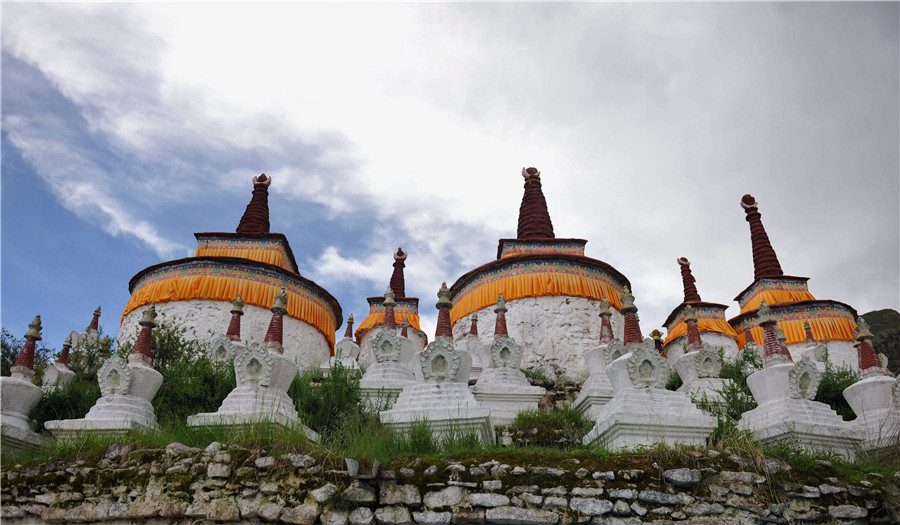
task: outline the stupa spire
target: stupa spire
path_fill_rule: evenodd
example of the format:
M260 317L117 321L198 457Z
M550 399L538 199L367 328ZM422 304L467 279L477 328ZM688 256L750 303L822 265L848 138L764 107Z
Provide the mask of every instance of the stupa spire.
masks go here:
M244 213L236 230L237 233L254 234L264 234L270 232L268 201L268 188L271 183L271 178L266 176L264 173L259 176L253 178L253 188L251 200Z
M860 317L857 321L857 326L854 332L854 339L859 343L856 345L858 356L858 366L863 377L883 374L884 370L872 344L873 335L869 329L865 320Z
M604 345L610 343L614 338L610 320L612 313L610 309L610 304L605 296L600 303L600 311L599 315L601 318L600 339L599 344Z
M383 326L389 329L396 329L396 321L394 308L396 305L394 298L394 291L389 287L384 294L384 300L383 304L385 309L384 316Z
M63 365L67 365L69 361L69 357L71 346L71 335L68 335L62 347L61 353L56 362Z
M394 294L395 298L401 298L405 297L405 280L404 273L405 261L408 254L403 251L399 246L397 251L393 256L394 260L393 267L393 272L389 284Z
M817 345L817 342L812 332L811 327L809 321L804 321L804 327L806 339L807 346L812 347Z
M623 290L623 294L621 298L622 307L620 311L624 314L624 344L635 343L640 343L642 340L642 336L637 315L637 308L634 304L634 297L631 293L630 289L626 286Z
M29 329L25 335L26 342L19 354L13 366L16 367L23 367L33 371L34 369L34 362L36 341L42 340L41 331L42 327L40 314L34 318L34 320L29 325Z
M88 327L88 331L89 330L99 331L99 319L101 315L101 308L102 307L98 306L93 313L92 319Z
M288 300L285 288L281 288L281 291L275 296L273 305L270 309L272 316L264 341L264 345L269 348L273 349L279 354L283 353L283 316L288 313L286 307Z
M506 319L505 315L508 310L503 292L501 292L498 297L494 311L495 311L496 315L495 328L494 332L495 336L502 335L508 335Z
M452 306L450 299L450 292L446 285L446 282L444 282L437 294L439 299L435 306L439 309L435 337L443 337L452 338L450 318L450 310Z
M763 360L765 366L790 362L793 361L786 347L779 341L777 331L776 333L777 322L767 304L763 301L760 305L758 312L759 325L764 329L763 344L764 349Z
M344 339L353 339L353 330L354 318L352 312L347 319L347 326L344 335Z
M525 180L523 197L520 207L517 234L517 239L538 239L555 238L552 224L547 207L546 201L542 191L540 173L534 166L522 169L522 174Z
M687 351L692 351L699 350L702 346L702 342L699 329L698 328L698 321L696 316L692 307L688 306L685 310L684 318L687 325Z
M754 265L754 279L770 277L780 277L784 275L776 254L770 242L761 220L761 215L758 210L758 203L752 195L746 194L741 198L741 206L745 209L746 219L750 226L752 249Z
M473 313L471 317L471 322L469 334L472 335L478 335L478 328L477 323L478 319L477 317L477 313Z
M137 354L144 356L152 361L153 357L152 346L152 331L157 325L154 319L158 316L155 307L155 303L151 303L150 307L144 310L142 318L139 322L141 329L140 333L131 353L133 355Z
M651 338L653 339L656 350L663 354L663 350L664 348L662 338L662 333L658 329L654 329L650 334Z
M403 321L400 335L403 337L408 338L408 329L410 325L409 322L408 316L404 316L404 320Z
M244 313L243 311L244 303L241 295L238 295L233 303L233 307L230 311L232 315L226 334L229 339L236 342L240 342L241 332L241 317Z
M692 274L690 267L690 262L686 257L681 257L676 260L680 267L684 291L684 302L700 302L701 300L695 285L696 281Z

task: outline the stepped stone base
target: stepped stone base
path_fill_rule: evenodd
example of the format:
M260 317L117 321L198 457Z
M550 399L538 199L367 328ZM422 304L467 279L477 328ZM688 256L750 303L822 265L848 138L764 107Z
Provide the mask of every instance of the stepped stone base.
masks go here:
M755 439L764 444L788 443L804 448L834 452L841 454L851 460L856 457L856 453L863 441L863 431L853 428L826 404L806 399L787 398L766 403L743 414L739 424L739 429L752 431Z
M490 410L479 406L475 398L465 383L447 382L442 383L426 382L407 387L401 392L393 409L380 412L380 419L384 425L398 432L405 434L414 423L427 422L434 436L439 437L453 433L464 434L474 431L483 444L494 444L495 436Z
M609 379L604 370L599 372L592 374L583 385L578 396L572 405L579 413L592 420L597 420L601 409L612 400L614 393Z
M546 390L538 386L532 386L524 375L519 369L511 368L489 368L483 371L477 383L471 389L479 406L490 410L491 418L494 425L503 426L512 424L519 412L527 410L536 410L540 401L546 394Z
M608 404L601 408L597 424L583 439L584 444L595 444L610 450L618 450L631 447L652 445L657 443L697 445L705 444L707 438L716 427L716 420L697 409L685 394L658 388L628 388L618 392Z
M850 422L850 427L863 431L864 437L863 450L871 450L877 453L886 449L892 449L897 450L900 445L900 399L894 400L894 388L900 393L900 386L897 379L882 375L878 375L860 380L844 390L843 395L857 415L856 419Z
M391 407L405 387L415 384L415 379L408 367L395 362L374 363L363 376L360 382L360 390L363 399L368 401L370 405L377 408L386 406Z
M158 428L155 412L150 402L141 397L124 394L114 394L100 397L83 419L56 420L46 422L44 427L60 440L71 439L81 434L123 434L133 431L145 431Z
M3 424L0 427L0 433L2 433L2 457L4 462L11 458L19 457L23 453L28 451L51 447L53 443L52 438L38 434L29 430L24 430L15 426Z
M681 386L678 391L686 394L691 400L701 400L705 394L708 400L715 402L721 402L719 391L723 388L728 380L724 380L719 378L700 378Z
M293 402L286 392L273 388L263 387L241 386L234 389L226 398L217 412L196 414L188 417L186 425L194 427L199 426L222 428L235 428L260 424L267 424L287 428L299 428L312 441L319 442L320 438L316 432L301 424L299 417Z

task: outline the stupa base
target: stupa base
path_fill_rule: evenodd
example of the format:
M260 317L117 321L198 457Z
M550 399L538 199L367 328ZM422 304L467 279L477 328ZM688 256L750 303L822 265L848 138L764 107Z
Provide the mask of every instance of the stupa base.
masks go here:
M158 429L158 425L153 407L149 401L138 396L122 394L114 394L99 398L83 419L56 420L46 422L45 427L57 440L69 440L84 434L109 435L120 435L135 431L140 432Z
M448 436L460 436L474 432L483 444L493 444L496 439L490 410L479 406L475 398L465 383L441 383L429 382L412 385L401 392L393 409L380 412L381 423L397 432L405 435L413 425L427 423L434 437L439 439Z
M53 444L53 439L47 436L35 433L29 430L24 430L15 426L3 424L0 427L0 433L2 433L2 456L4 462L20 457L27 452L50 448Z

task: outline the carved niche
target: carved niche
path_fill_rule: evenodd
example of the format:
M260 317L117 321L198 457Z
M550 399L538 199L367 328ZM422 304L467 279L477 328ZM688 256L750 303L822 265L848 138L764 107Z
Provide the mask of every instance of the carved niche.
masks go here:
M115 394L127 395L129 393L132 376L132 371L125 360L117 356L113 356L106 360L97 372L98 381L102 396L107 396Z
M620 357L626 353L625 350L624 345L621 340L617 339L612 340L603 350L605 361L607 365L611 363L616 359Z
M719 378L722 367L722 359L717 350L716 350L707 343L704 343L701 349L694 353L695 367L699 378Z
M671 373L671 366L665 358L660 355L651 339L645 339L638 348L634 350L627 362L627 371L634 387L639 388L649 387L664 388Z
M401 353L401 342L400 337L395 331L388 329L381 329L373 340L373 344L372 348L376 361L380 363L389 362L396 362L400 359Z
M794 399L808 399L812 400L816 395L819 383L821 379L821 373L816 366L812 359L807 354L792 367L789 373L789 381L791 396Z
M210 358L215 362L226 362L235 357L236 348L234 342L226 336L222 334L219 334L212 339L210 343Z
M491 347L491 356L495 367L500 368L519 368L521 360L521 348L515 340L507 335L502 335L497 337Z
M269 351L260 346L258 343L253 343L242 351L237 352L234 362L234 366L237 382L239 386L249 386L253 387L268 386L270 382L274 369L275 360Z
M458 373L461 362L461 357L454 347L451 341L441 337L429 344L426 350L420 353L419 357L423 375L426 381L431 381L442 382L455 380Z

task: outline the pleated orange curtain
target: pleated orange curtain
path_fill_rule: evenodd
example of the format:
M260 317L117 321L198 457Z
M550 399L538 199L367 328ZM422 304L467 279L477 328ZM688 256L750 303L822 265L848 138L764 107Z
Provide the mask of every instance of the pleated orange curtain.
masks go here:
M772 290L766 290L761 292L757 295L741 309L741 314L758 308L763 300L770 306L778 303L793 302L811 300L815 300L815 298L810 292L806 291Z
M599 280L583 275L552 272L534 272L526 274L506 276L483 284L459 298L451 311L451 323L455 322L468 314L494 304L502 291L507 301L527 297L557 295L583 297L600 300L604 297L618 309L622 307L620 298L622 290Z
M728 322L721 319L698 318L698 330L702 331L723 333L737 338L737 334ZM668 333L665 342L666 345L687 333L687 323L681 322Z
M170 301L200 299L232 302L240 294L245 303L268 309L274 302L274 296L280 291L280 287L268 284L227 277L201 275L203 276L182 276L151 283L137 290L127 304L122 316L123 321L126 314L138 308L154 302L159 303ZM288 300L287 308L289 316L303 321L320 331L333 348L335 340L335 322L333 317L327 310L311 301L287 290ZM223 311L223 316L229 316L228 311Z
M196 252L196 256L210 256L233 257L242 258L251 260L275 265L288 270L293 271L293 269L281 250L247 249L219 248L198 248Z
M852 341L856 323L850 319L838 317L831 317L827 318L816 318L805 320L778 321L778 325L784 333L787 339L787 345L806 341L804 322L808 321L815 339L820 342L825 342L832 340ZM757 344L763 344L763 330L760 326L750 329L752 336ZM745 347L746 339L742 331L738 336L739 348Z
M373 328L376 324L383 324L385 315L384 312L376 312L374 313L370 313L356 329L356 333ZM419 322L420 322L418 315L399 313L395 313L395 321L397 326L401 326L404 319L408 319L410 326L415 328L421 330Z

